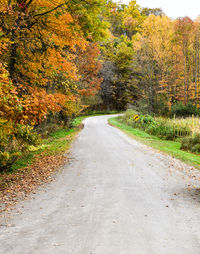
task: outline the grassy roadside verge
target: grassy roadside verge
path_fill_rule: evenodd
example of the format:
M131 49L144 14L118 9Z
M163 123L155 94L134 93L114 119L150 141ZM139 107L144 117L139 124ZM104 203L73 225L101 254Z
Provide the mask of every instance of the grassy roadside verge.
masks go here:
M50 134L48 138L42 140L41 144L35 147L30 147L30 151L20 159L16 161L6 173L13 172L14 172L19 169L25 167L33 163L35 157L42 154L45 155L57 155L62 154L68 150L70 146L70 145L77 133L80 129L80 127L82 120L86 118L85 116L81 116L76 118L73 122L73 127L70 129L61 128Z
M61 168L62 165L64 165L67 159L65 154L69 149L71 144L80 130L83 128L82 121L87 116L80 116L75 119L73 123L73 127L70 129L60 129L50 134L48 138L42 140L39 146L34 147L30 147L30 151L17 161L6 171L0 174L0 212L8 210L15 204L20 200L25 199L30 193L34 193L39 186L46 182L52 181L52 175Z
M144 131L134 128L131 127L123 123L119 122L117 118L116 117L114 118L110 118L108 121L110 124L120 129L130 136L137 140L138 141L143 143L158 150L168 154L181 160L195 167L200 169L200 156L195 154L180 150L181 145L180 142L162 140L157 137L150 135Z

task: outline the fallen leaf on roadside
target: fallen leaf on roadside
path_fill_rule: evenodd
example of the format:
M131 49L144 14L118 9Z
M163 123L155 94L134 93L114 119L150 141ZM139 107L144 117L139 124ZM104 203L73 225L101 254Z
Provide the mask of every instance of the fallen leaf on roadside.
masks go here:
M38 155L35 159L34 163L26 168L20 169L10 174L5 174L1 175L0 182L0 212L5 211L9 211L11 206L18 203L19 200L23 200L27 198L30 193L36 193L36 189L43 184L48 182L53 181L52 175L62 166L63 166L66 161L66 157L63 155L52 156Z

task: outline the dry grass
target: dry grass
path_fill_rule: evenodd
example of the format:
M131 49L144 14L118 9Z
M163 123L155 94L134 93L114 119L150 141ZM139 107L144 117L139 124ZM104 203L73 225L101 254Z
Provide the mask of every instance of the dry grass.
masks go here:
M155 120L159 121L163 121L169 125L173 126L178 129L179 128L184 129L188 129L194 134L199 134L200 132L200 117L198 117L178 118L172 119L168 118L156 117Z

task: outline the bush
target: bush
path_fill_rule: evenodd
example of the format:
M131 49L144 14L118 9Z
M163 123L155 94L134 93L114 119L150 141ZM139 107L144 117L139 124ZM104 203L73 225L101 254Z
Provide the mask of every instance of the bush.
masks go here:
M15 136L17 140L21 140L24 144L31 145L35 145L39 144L39 136L37 132L32 128L34 127L26 126L18 124L16 130Z
M154 114L155 112L158 116L159 115L165 116L169 114L169 99L167 95L165 94L158 94L157 97L156 105L154 110Z
M50 121L50 123L46 121L43 122L43 123L38 126L37 127L36 129L38 134L42 137L40 138L47 138L51 133L56 131L60 129L61 123L60 124L60 125L57 123L51 123Z
M0 119L0 167L0 171L2 171L7 168L14 163L14 161L18 159L22 154L23 153L27 151L27 150L30 145L37 145L39 142L39 137L37 133L33 130L33 127L17 124L15 127L15 124L9 121L4 120Z
M192 153L193 152L194 153L198 153L199 155L200 151L200 144L197 144L195 145L191 148Z
M120 117L121 121L123 121L123 122L128 124L128 120L130 123L129 119L130 120L133 122L133 117L138 114L138 112L132 109L128 109L124 114L124 115Z
M171 109L171 115L181 116L186 117L194 115L198 115L200 113L196 106L191 103L191 102L186 105L185 105L181 102L177 102L179 103L174 104Z
M173 140L175 139L173 127L161 122L162 123L159 123L157 130L158 131L157 136L161 138L163 138L167 140Z
M181 149L184 150L189 151L191 146L191 137L186 137L182 139L181 144Z
M183 138L181 144L181 149L183 150L190 151L196 153L200 153L200 134L197 134L193 137L191 137Z
M174 131L172 126L168 125L163 121L157 122L159 121L154 121L147 127L146 132L152 135L157 136L160 138L168 140L173 140L175 138L174 135Z
M140 115L140 119L141 123L145 126L147 126L151 124L155 123L154 118L151 116L147 114L148 115Z

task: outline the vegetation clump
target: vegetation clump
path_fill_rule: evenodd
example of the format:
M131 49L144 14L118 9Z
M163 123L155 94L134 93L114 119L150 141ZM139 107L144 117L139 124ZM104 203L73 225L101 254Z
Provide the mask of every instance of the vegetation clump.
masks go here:
M189 103L185 105L181 102L179 102L172 105L171 110L171 115L173 116L174 114L179 117L189 117L193 115L198 116L200 116L200 111L195 105L190 102Z
M34 145L38 145L40 141L40 137L38 133L32 127L18 124L15 127L11 122L5 121L4 121L0 119L0 166L1 164L0 171L1 171L9 167L10 166L23 154L28 151L29 146Z
M197 134L192 137L187 137L182 139L181 144L181 149L183 150L190 151L194 153L200 154L200 134Z
M123 116L119 117L119 120L124 123L134 128L137 128L143 130L149 134L152 135L156 136L162 139L171 140L182 139L183 137L187 137L191 136L195 129L197 134L199 130L199 119L194 119L191 120L190 118L186 119L172 119L160 117L153 117L149 115L138 114L138 112L130 109L131 110L127 110ZM135 119L136 114L138 116L138 120ZM196 126L194 125L195 121L196 120Z

